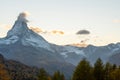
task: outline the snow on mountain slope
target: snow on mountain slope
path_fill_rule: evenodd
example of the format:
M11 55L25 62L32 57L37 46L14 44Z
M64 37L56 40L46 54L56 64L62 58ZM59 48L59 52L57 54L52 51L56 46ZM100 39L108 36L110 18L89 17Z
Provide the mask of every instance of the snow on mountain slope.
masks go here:
M0 44L6 44L7 45L12 44L18 41L19 37L15 36L13 36L7 39L0 39Z
M84 51L83 53L83 49L82 51L81 49L74 46L65 46L64 49L68 51L66 52L75 52L76 54L85 56Z
M69 46L68 44L68 46L64 46L52 45L53 49L54 47L55 52L59 53L65 60L66 62L76 65L80 62L79 61L83 59L83 57L84 59L86 55L84 54L83 49L83 48L73 46Z
M86 56L84 52L83 53L83 48L78 47L74 46L66 45L68 46L63 46L53 45L55 46L51 45L54 47L52 47L55 51L59 53L64 57L66 58L68 54L73 52L77 55L84 56Z
M27 36L23 36L25 37L21 39L23 40L21 40L23 45L27 46L28 45L35 46L36 47L40 47L48 50L53 52L55 51L51 49L51 45L43 38L37 34L30 30L29 31L29 35L27 32Z

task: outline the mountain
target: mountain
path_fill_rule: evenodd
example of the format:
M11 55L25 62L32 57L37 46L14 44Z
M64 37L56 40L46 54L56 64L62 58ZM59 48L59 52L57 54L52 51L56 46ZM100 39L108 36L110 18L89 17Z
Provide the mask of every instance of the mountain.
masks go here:
M54 45L57 47L54 47L54 49L57 53L58 51L60 55L63 56L64 60L67 62L72 64L76 66L80 61L81 60L86 57L86 56L83 51L84 48L82 48L74 46L66 45L67 46L62 46Z
M55 48L51 46L54 44L51 44L48 42L41 36L31 30L27 27L27 22L28 22L25 17L25 13L21 13L18 17L18 19L16 20L14 25L11 30L9 30L6 37L0 39L0 52L5 58L9 60L10 59L17 61L18 61L29 66L34 66L40 68L44 67L50 74L53 74L54 71L59 70L65 74L66 76L70 77L73 71L74 67L75 66L65 61L63 57L57 52L53 49Z
M103 63L110 62L110 63L120 65L120 60L119 62L120 54L120 43L112 44L111 42L111 44L104 46L99 46L99 47L97 46L89 45L86 47L81 47L69 46L71 45L57 47L55 47L59 49L56 49L64 58L66 61L72 64L77 65L80 61L81 59L85 58L93 65L98 58L101 58L103 62Z
M120 60L119 62L120 57L120 53L117 53L115 54L111 56L110 55L109 61L113 64L120 65Z
M114 44L110 44L105 46L101 46L97 47L98 46L89 45L86 47L78 47L70 45L62 46L57 45L47 42L44 38L33 31L27 27L27 24L28 20L26 20L26 17L24 13L21 13L18 17L13 26L11 30L9 30L6 37L0 39L0 53L8 60L13 60L18 61L26 65L30 66L34 66L40 68L44 68L51 74L53 74L54 71L59 70L65 74L65 76L70 77L76 65L84 58L86 58L92 64L94 64L97 59L100 58L101 58L104 63L106 62L110 62L114 64L120 65L120 61L118 60L120 57L119 58L120 52L120 43Z

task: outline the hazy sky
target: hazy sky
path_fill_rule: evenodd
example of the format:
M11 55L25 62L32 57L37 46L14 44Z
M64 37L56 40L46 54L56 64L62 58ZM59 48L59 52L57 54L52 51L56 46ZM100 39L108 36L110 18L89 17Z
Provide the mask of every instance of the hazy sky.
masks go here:
M56 35L46 34L42 34L47 40L53 43L59 44L63 44L78 43L82 41L87 39L87 43L89 44L100 45L104 45L110 43L116 42L120 42L120 0L43 0L0 0L0 35L3 35L5 30L8 30L8 28L5 28L5 25L13 25L16 18L20 12L27 11L31 14L28 18L30 20L29 25L32 26L40 27L41 28L48 31L57 30L63 31L66 33L63 35ZM84 29L90 31L90 34L88 35L76 35L75 33L79 31Z

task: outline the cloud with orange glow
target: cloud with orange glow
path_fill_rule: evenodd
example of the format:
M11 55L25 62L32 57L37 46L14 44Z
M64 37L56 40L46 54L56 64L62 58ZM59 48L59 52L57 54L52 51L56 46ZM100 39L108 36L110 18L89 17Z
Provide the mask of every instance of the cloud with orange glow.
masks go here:
M39 34L40 33L46 34L59 35L63 35L66 34L62 31L58 30L46 31L48 30L45 31L38 27L29 27L30 29Z
M64 35L64 32L62 31L54 30L50 32L53 34Z
M115 19L111 22L116 23L120 23L120 19Z
M80 47L87 47L88 45L89 44L81 43L74 43L69 45Z
M44 31L40 28L36 27L29 27L30 29L37 33L40 33Z

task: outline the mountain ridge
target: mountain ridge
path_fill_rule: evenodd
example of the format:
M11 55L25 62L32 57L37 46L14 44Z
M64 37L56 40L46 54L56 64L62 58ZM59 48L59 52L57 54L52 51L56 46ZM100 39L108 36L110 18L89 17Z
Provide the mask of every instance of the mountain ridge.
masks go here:
M25 64L29 66L35 66L40 68L44 67L49 73L53 73L54 71L59 70L65 74L65 76L70 77L75 67L80 61L81 60L85 58L93 65L95 61L99 58L101 58L103 62L104 63L108 62L117 63L115 62L117 61L113 61L114 55L117 53L120 53L120 43L114 44L110 44L106 46L97 46L89 45L86 47L79 47L67 45L65 46L61 46L54 44L50 43L44 39L44 38L28 28L27 24L28 20L26 20L25 15L24 13L20 13L20 14L17 19L11 30L9 30L6 37L4 38L0 38L0 52L6 59L10 59L18 61ZM114 56L116 57L119 59L119 56ZM116 65L120 65L120 64L118 64ZM118 63L119 63L119 61L117 62ZM120 54L117 54L118 55Z

